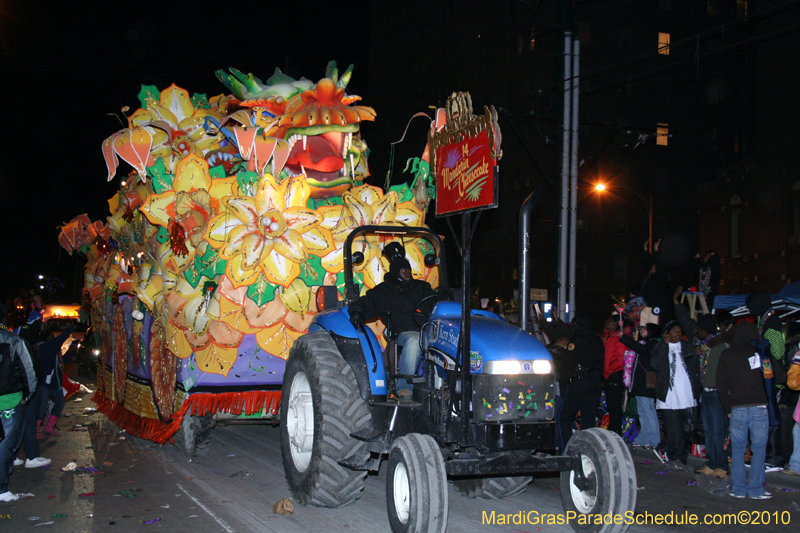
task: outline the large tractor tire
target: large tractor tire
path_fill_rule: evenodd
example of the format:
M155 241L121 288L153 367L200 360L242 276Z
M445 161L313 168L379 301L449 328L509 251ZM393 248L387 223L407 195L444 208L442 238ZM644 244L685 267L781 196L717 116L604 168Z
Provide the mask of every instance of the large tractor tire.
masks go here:
M389 521L393 533L444 533L447 526L449 504L446 472L443 458L438 445L431 436L412 433L396 439L389 454L386 493Z
M525 491L532 478L531 476L520 476L516 477L502 477L480 478L458 479L453 481L455 488L461 495L471 499L482 499L486 500L495 499L502 499L519 495Z
M637 482L636 473L632 457L628 448L620 436L615 433L599 428L591 428L574 433L566 446L565 455L579 456L587 484L582 488L575 485L575 471L565 471L561 473L561 495L565 512L573 511L578 514L624 516L626 512L635 510L637 498ZM593 524L593 520L586 520L587 524L580 524L578 519L569 523L577 533L624 533L629 525L610 523Z
M285 473L293 498L302 505L334 508L350 504L360 497L367 471L355 471L341 466L337 462L348 458L366 461L369 455L365 443L349 436L368 426L372 419L367 403L361 398L353 370L340 354L337 347L327 332L313 332L303 336L294 343L287 361L284 377L280 410L281 422L281 446Z
M178 430L173 436L173 440L175 444L181 447L186 455L190 457L204 457L208 455L211 445L211 434L213 427L213 416L209 414L202 416L191 415L187 413L184 417Z

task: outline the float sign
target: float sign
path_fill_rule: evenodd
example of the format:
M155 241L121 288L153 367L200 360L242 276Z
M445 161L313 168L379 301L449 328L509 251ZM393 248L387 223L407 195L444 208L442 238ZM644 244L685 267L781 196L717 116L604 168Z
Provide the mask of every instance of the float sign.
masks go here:
M498 195L498 173L497 162L503 154L500 150L500 131L497 122L497 114L492 106L485 107L485 115L478 117L472 114L472 104L468 93L455 93L447 100L446 121L442 127L433 126L429 138L431 165L436 181L436 216L440 217L465 212L497 207Z

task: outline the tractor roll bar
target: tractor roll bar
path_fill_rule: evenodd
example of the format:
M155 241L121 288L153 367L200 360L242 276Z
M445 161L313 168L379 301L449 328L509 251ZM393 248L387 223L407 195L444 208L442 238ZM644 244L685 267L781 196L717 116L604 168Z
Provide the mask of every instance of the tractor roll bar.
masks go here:
M448 289L445 250L443 243L438 234L427 228L421 227L368 225L356 228L346 238L343 249L344 259L345 289L345 300L348 306L359 297L358 291L354 282L352 257L353 253L352 247L355 239L365 234L372 234L394 236L422 237L429 241L434 247L439 268L440 286Z

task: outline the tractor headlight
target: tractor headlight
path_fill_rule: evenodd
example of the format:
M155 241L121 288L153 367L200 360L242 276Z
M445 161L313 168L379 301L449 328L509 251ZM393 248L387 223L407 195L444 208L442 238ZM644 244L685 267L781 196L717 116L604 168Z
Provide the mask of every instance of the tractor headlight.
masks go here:
M501 361L489 361L484 363L483 373L488 374L502 375L513 374L519 374L521 370L521 365L519 361L509 360Z
M535 360L532 364L533 374L550 374L552 371L552 365L551 361L547 360Z
M501 375L532 374L548 374L552 373L552 365L551 361L547 360L519 361L515 360L502 360L498 361L488 361L483 364L482 374Z

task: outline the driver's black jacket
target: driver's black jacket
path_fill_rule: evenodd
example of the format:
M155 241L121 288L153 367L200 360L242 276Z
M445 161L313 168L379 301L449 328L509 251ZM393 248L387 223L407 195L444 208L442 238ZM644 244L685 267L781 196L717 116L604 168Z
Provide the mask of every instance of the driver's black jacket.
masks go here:
M416 305L427 296L440 296L427 282L413 279L407 282L401 280L388 273L384 277L384 281L368 291L350 306L349 311L351 315L358 313L366 320L370 320L380 317L391 331L391 338L404 331L419 331L420 327L415 324L413 318ZM419 311L428 317L438 299L432 297L424 302Z

